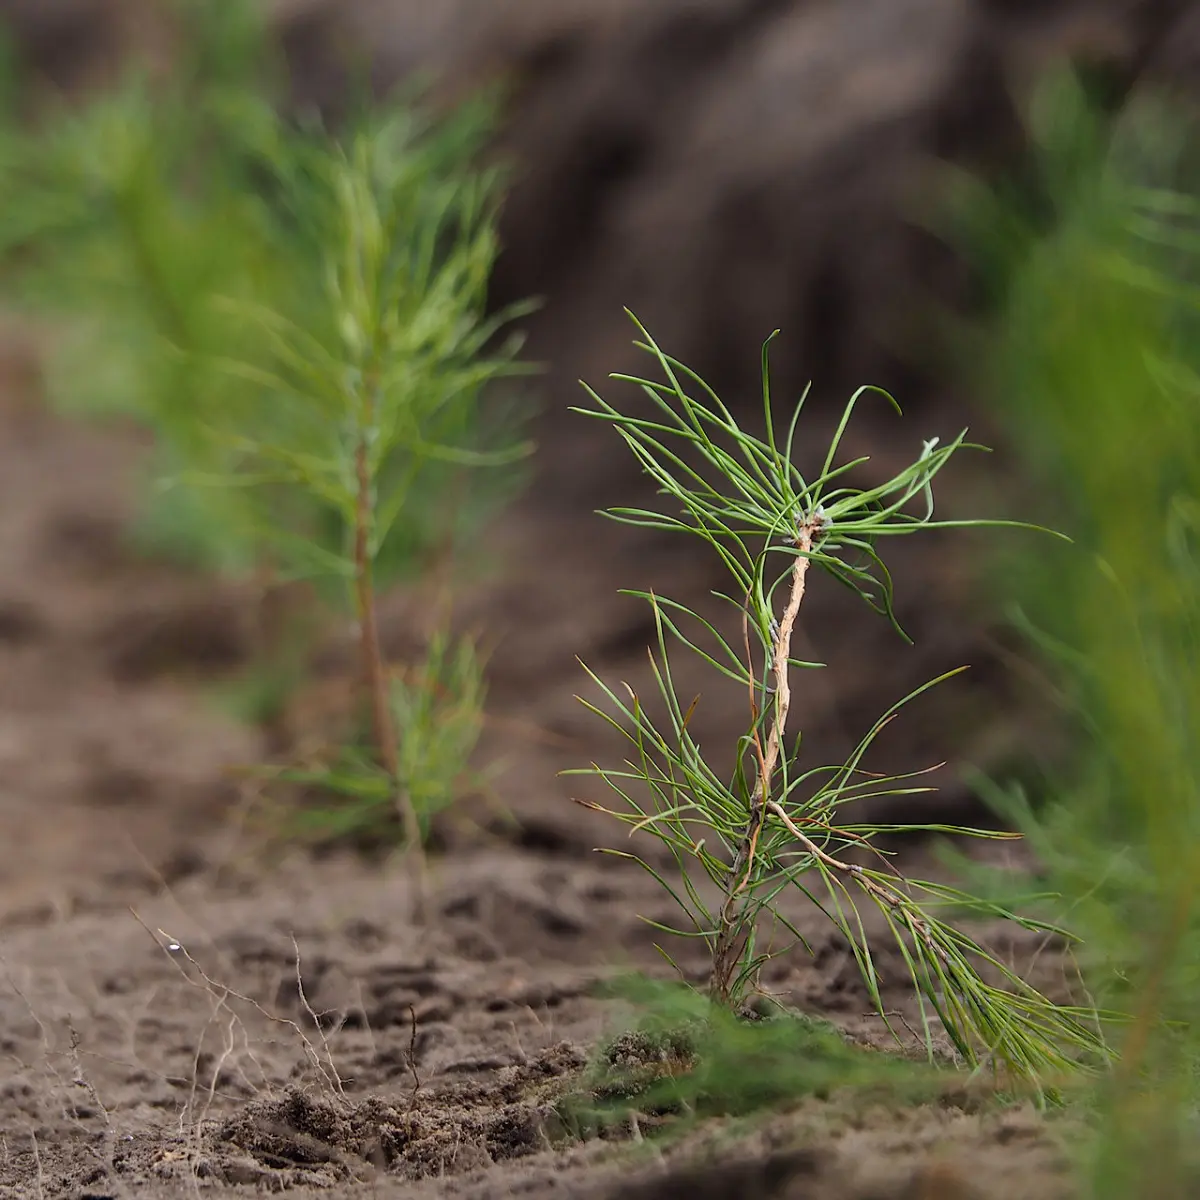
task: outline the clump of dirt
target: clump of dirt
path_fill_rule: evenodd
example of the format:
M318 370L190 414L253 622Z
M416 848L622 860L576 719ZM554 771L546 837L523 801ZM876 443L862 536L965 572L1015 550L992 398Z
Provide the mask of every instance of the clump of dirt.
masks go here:
M677 1025L662 1031L625 1030L602 1046L558 1107L565 1125L574 1137L617 1139L644 1136L671 1127L672 1121L687 1114L688 1103L672 1086L685 1081L698 1065L703 1031L693 1026Z
M202 1178L212 1176L228 1182L243 1182L248 1162L255 1165L256 1182L275 1190L287 1184L358 1180L370 1175L363 1147L352 1128L350 1120L331 1103L315 1099L303 1091L294 1090L277 1100L255 1100L235 1116L226 1119L206 1142L207 1153L195 1169Z
M817 1186L828 1165L824 1156L811 1150L773 1153L765 1159L743 1157L731 1162L678 1169L662 1178L619 1192L630 1200L652 1200L655 1196L673 1200L722 1200L735 1195L750 1200L765 1200L793 1196L813 1197L819 1194L811 1190ZM618 1192L613 1191L613 1200L617 1200Z
M418 1079L405 1103L392 1103L376 1097L351 1105L292 1090L281 1098L256 1100L224 1121L206 1141L208 1170L227 1179L229 1162L237 1175L248 1158L287 1181L291 1172L317 1167L339 1179L352 1180L379 1169L411 1180L460 1173L552 1149L552 1139L561 1135L554 1102L568 1078L583 1066L584 1052L572 1043L559 1043L519 1065L503 1069L485 1082L421 1087Z

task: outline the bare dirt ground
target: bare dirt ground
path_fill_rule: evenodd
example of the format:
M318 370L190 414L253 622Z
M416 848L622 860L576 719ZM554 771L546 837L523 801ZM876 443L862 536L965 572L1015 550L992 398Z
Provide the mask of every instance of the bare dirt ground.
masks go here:
M486 540L488 571L464 599L464 618L482 624L494 646L487 758L504 762L495 790L515 820L447 824L434 865L431 920L415 924L405 874L349 855L263 857L241 819L240 793L227 769L264 756L263 738L221 715L210 687L242 665L253 641L245 592L139 559L123 543L140 447L129 432L66 424L39 408L29 357L17 346L6 353L0 436L0 812L0 1195L89 1197L291 1188L308 1193L491 1196L618 1195L921 1197L1068 1195L1053 1134L1023 1109L992 1110L963 1095L914 1109L842 1096L809 1099L756 1128L715 1122L673 1149L622 1138L579 1143L566 1136L553 1106L619 1018L594 985L627 968L665 974L644 916L670 919L669 903L644 874L591 852L615 833L575 804L557 771L613 750L571 699L581 680L574 653L614 676L643 679L646 630L639 608L614 596L616 584L665 583L693 598L714 582L703 559L607 523L576 506L546 503L556 472L546 471ZM905 681L968 651L964 638L930 627L922 649L905 653L868 615L850 616L835 589L814 589L809 629L831 629L836 681L807 690L802 703L830 752ZM806 914L816 954L782 958L767 982L789 1002L875 1042L881 1034L847 948ZM582 459L597 494L612 477L634 486L616 448L599 443ZM950 728L927 712L888 753L920 756ZM420 596L394 598L391 640L402 649L420 623ZM910 1013L902 965L885 953L880 961L888 1007ZM699 713L713 739L738 719L718 698ZM552 414L542 424L542 454L552 459L564 423ZM1018 937L1006 946L1016 963L1030 959L1037 946ZM906 558L901 578L931 570L932 558ZM941 571L938 587L953 595L956 572ZM924 602L910 596L905 615L918 619ZM961 808L952 787L941 803Z

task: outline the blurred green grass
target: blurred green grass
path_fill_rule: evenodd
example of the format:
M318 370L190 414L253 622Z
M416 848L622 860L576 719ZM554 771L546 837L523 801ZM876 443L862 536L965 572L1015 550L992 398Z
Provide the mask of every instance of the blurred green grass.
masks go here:
M579 1137L595 1136L632 1121L667 1138L678 1138L705 1117L751 1118L796 1105L807 1098L844 1102L850 1111L876 1105L901 1107L949 1099L964 1077L950 1063L931 1064L915 1052L912 1058L851 1043L833 1024L776 1006L762 1014L736 1013L684 984L629 977L609 983L606 994L623 1010L615 1025L620 1031L599 1044L588 1068L559 1106L560 1118Z
M1191 1196L1200 1188L1200 1040L1194 1022L1200 986L1200 920L1195 899L1200 856L1200 296L1200 202L1195 191L1195 125L1163 98L1138 96L1116 114L1105 112L1076 76L1062 73L1045 81L1030 112L1035 186L994 189L958 176L951 191L955 237L970 250L990 286L995 315L970 348L979 367L972 373L1024 460L1040 514L1076 539L1074 549L1003 559L995 575L1021 599L1015 617L1039 659L1075 740L1070 760L1046 763L1031 791L987 789L994 803L1027 834L1046 878L1084 940L1079 963L1097 1003L1132 1015L1118 1042L1123 1059L1097 1099L1097 1133L1088 1170L1091 1194L1104 1198Z
M457 218L455 189L476 187L483 205L495 204L502 176L480 160L497 115L495 96L481 94L435 120L415 89L390 99L383 108L359 107L335 134L314 116L281 116L286 71L267 34L261 6L241 0L170 0L179 29L178 54L165 77L131 61L114 84L81 100L29 104L30 86L11 47L0 62L0 304L53 329L53 351L43 363L51 398L61 410L80 416L131 421L153 433L154 447L133 536L146 550L203 568L245 573L270 556L289 566L280 538L288 531L292 553L307 543L332 554L341 552L346 532L337 514L294 487L184 487L179 479L241 473L230 430L264 444L291 445L305 440L300 416L266 377L276 366L270 333L245 314L266 313L322 336L329 319L324 277L330 248L313 235L331 226L322 209L329 162L361 132L387 144L394 215L413 226L411 251L440 206ZM468 534L521 484L520 469L463 472L457 464L398 451L385 469L385 482L413 474L404 511L381 546L376 573L382 583L413 573ZM422 432L432 441L482 451L515 443L529 411L524 395L499 393L480 405L480 387L465 387L428 417ZM482 313L495 245L491 236L478 240L469 303ZM325 453L327 430L308 436L309 451Z

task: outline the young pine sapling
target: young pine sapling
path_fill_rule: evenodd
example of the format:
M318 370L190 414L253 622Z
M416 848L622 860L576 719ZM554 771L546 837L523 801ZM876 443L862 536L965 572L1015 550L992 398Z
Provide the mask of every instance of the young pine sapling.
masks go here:
M371 756L349 750L318 782L357 801L390 795L402 818L405 846L417 853L429 828L423 798L447 803L441 779L450 764L430 762L428 731L443 716L455 720L454 739L473 742L478 718L479 673L437 640L427 667L440 677L421 678L427 693L415 706L409 685L392 679L380 641L376 574L390 536L430 483L429 467L470 468L511 464L528 452L523 443L479 447L478 393L488 381L529 369L517 360L518 338L495 345L496 333L514 314L486 315L486 288L495 254L495 175L470 169L441 170L436 157L444 151L407 112L371 122L343 148L324 144L276 161L278 185L321 252L307 320L241 302L228 305L231 315L258 330L271 358L266 364L233 360L223 364L230 375L260 384L272 405L267 437L243 426L221 431L235 470L223 482L299 490L318 509L316 525L292 534L276 525L264 532L285 571L340 581L356 619L364 705L371 731ZM396 720L419 709L425 719L410 730ZM434 714L440 688L451 693Z
M480 409L480 390L497 377L520 371L516 341L496 338L512 313L489 315L486 292L498 245L494 226L500 178L476 165L495 118L490 97L478 96L435 122L408 104L367 115L334 137L315 122L282 118L266 80L274 80L261 12L244 0L214 6L187 0L176 71L152 82L136 72L78 108L51 111L31 130L15 108L0 109L0 152L6 184L0 203L0 244L5 300L56 321L50 391L75 410L130 416L151 433L154 474L162 483L138 521L156 550L240 575L254 575L272 598L291 580L305 579L357 621L368 749L349 748L321 780L366 824L400 823L410 846L429 823L412 795L441 798L451 765L429 761L444 739L418 736L419 752L396 716L401 709L428 725L453 721L457 746L474 740L481 682L458 650L434 646L416 679L436 712L390 676L380 644L376 592L423 553L445 547L476 512L463 513L451 491L472 510L498 489L458 486L475 467L513 463L527 448ZM316 625L308 619L283 630L264 604L265 648L253 697L261 714L278 708ZM433 772L426 780L405 778L406 770Z
M793 888L819 906L847 939L877 1011L887 1021L871 944L858 905L864 898L880 911L913 980L930 1054L934 1014L967 1064L989 1063L1011 1077L1034 1082L1105 1052L1090 1011L1054 1004L966 935L935 915L940 904L1011 917L945 884L902 878L873 843L878 834L925 827L846 822L840 818L853 801L923 792L913 773L886 777L864 770L862 761L879 733L907 702L957 671L928 683L886 711L842 764L806 766L787 734L794 672L817 665L794 658L792 643L813 566L825 570L894 622L891 578L877 550L878 539L935 527L1015 524L1007 521L934 521L932 481L953 454L966 447L965 432L946 444L928 440L913 463L886 482L860 490L846 480L866 459L837 464L838 449L857 402L875 389L859 389L846 406L816 479L807 480L794 463L801 401L781 441L776 438L765 345L762 364L765 440L743 431L726 405L696 374L663 352L637 324L665 380L613 376L638 386L651 402L651 416L628 416L587 388L596 408L576 410L613 426L670 503L670 509L616 508L607 514L621 522L696 535L719 556L732 582L732 595L722 597L741 614L741 652L709 622L673 599L634 591L651 605L658 635L651 663L664 718L654 718L631 687L623 697L588 670L608 704L583 703L626 738L634 753L621 769L593 767L569 773L599 776L624 802L616 809L579 801L657 839L679 871L674 881L650 858L610 849L643 865L675 899L691 928L663 931L703 939L710 957L709 992L715 1001L736 1009L756 986L761 968L774 953L759 947L760 921L767 917L804 942L779 902ZM689 727L693 709L676 692L667 648L670 640L699 655L714 672L737 682L748 693L748 727L737 743L732 778L721 778L703 755ZM952 827L944 832L1001 837L1006 835ZM866 866L853 857L865 850L873 855Z

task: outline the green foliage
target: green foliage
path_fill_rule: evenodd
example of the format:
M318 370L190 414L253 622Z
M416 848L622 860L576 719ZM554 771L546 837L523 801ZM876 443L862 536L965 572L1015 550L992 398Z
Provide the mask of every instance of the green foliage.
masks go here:
M466 767L481 733L485 692L481 662L474 643L463 639L456 643L440 630L433 638L425 661L412 671L395 679L392 689L392 705L400 732L398 750L400 776L417 812L423 835L427 836L434 816L450 808L475 778Z
M296 255L276 252L279 228L257 190L244 130L271 119L264 89L251 83L261 62L256 31L239 20L241 54L214 53L216 41L229 39L233 14L249 17L249 7L233 3L224 19L203 18L214 6L193 6L196 18L182 44L182 59L168 84L153 85L145 73L132 69L112 91L93 97L78 109L50 110L28 125L14 107L0 129L0 253L9 301L55 319L55 353L46 361L53 398L70 410L133 416L156 433L160 472L189 464L200 440L205 408L223 395L206 360L228 344L212 297L258 289L282 294L296 285ZM245 566L246 546L231 544L213 496L202 511L196 496L186 496L164 513L164 500L148 507L165 542L183 555L228 566Z
M430 469L511 464L527 452L516 443L490 452L473 444L478 389L496 376L516 372L514 340L486 354L504 318L485 318L486 286L496 251L491 175L468 174L439 179L437 157L421 144L421 128L403 113L374 123L357 134L344 152L331 154L324 146L295 160L273 159L283 194L307 219L301 227L325 250L321 271L307 282L323 301L306 321L257 302L227 301L222 307L268 349L269 359L223 357L217 364L232 380L249 382L259 403L247 403L223 426L212 427L216 471L189 477L196 482L252 484L271 506L260 529L288 575L354 577L364 478L370 482L367 555L376 564L414 497L446 494L428 479ZM280 537L293 523L290 488L319 502L323 524L301 524L292 537Z
M131 416L155 434L157 491L142 529L155 546L204 563L240 569L267 559L283 574L345 578L354 500L356 429L370 431L370 469L379 493L372 538L377 570L390 577L417 553L447 540L448 489L465 464L510 462L522 452L510 435L479 417L478 393L488 380L513 371L515 343L490 346L503 319L485 317L486 284L497 249L493 220L500 177L474 165L494 118L490 101L481 97L436 123L409 103L362 117L340 136L279 117L272 103L273 64L252 5L184 4L183 60L165 81L132 70L116 88L76 109L49 113L32 129L13 112L0 129L0 253L11 301L57 321L49 378L55 399L74 411Z
M853 1094L859 1102L919 1103L932 1100L946 1090L948 1073L931 1065L851 1044L830 1024L783 1009L767 1017L739 1015L684 986L631 978L614 987L615 996L632 1006L632 1018L622 1033L603 1044L576 1091L559 1106L569 1126L584 1136L630 1120L631 1116L644 1122L667 1116L676 1132L695 1119L712 1116L740 1117L795 1104L808 1097L829 1098L835 1094Z
M454 641L441 630L432 639L424 659L406 672L398 673L391 681L391 706L395 722L398 773L395 781L375 759L369 746L338 747L332 762L269 772L269 777L314 790L317 800L292 815L285 825L286 832L305 841L324 843L344 840L372 846L402 839L404 807L410 806L416 817L422 842L427 841L434 819L479 785L479 777L468 765L482 730L485 690L481 663L474 643L465 639Z
M611 851L637 861L659 881L683 911L688 925L664 932L702 939L711 954L710 994L733 1007L753 988L766 957L757 940L760 920L768 917L803 940L778 906L781 895L793 888L819 906L848 941L877 1010L884 1011L869 938L857 905L864 899L881 913L912 975L930 1054L936 1017L968 1064L988 1063L1027 1082L1066 1070L1078 1059L1104 1055L1089 1011L1056 1006L936 913L949 903L1007 915L942 884L901 878L873 843L883 826L842 821L847 806L868 797L905 795L924 790L915 775L879 776L862 765L878 732L926 686L887 709L844 764L806 765L787 730L792 671L816 666L791 657L791 641L811 565L819 566L883 613L892 615L890 576L878 552L878 540L927 528L1002 523L934 520L933 479L966 441L963 432L943 446L931 438L911 465L889 480L862 490L847 484L848 473L866 460L837 464L839 446L863 389L849 401L817 477L806 481L793 462L800 403L781 443L776 440L764 348L763 395L766 441L744 432L718 397L689 369L663 353L638 325L666 382L618 376L641 387L654 416L628 416L589 390L597 408L586 413L613 426L678 513L626 508L611 512L617 520L696 535L721 558L732 580L733 594L721 597L740 615L744 650L737 652L715 627L676 602L640 592L651 605L659 637L653 663L660 719L628 688L624 697L590 673L607 704L587 706L618 730L633 749L625 768L573 772L600 777L624 802L610 814L668 851L679 873L671 880L646 857ZM675 692L668 643L678 643L741 687L749 698L748 731L739 739L732 779L718 777L689 730L692 710Z
M1113 120L1103 114L1074 78L1059 76L1042 89L1030 117L1040 194L987 190L973 180L957 180L954 211L960 233L990 272L999 309L980 372L1041 488L1078 544L1079 554L1052 564L1035 556L1003 564L1005 578L1021 598L1020 620L1048 664L1064 711L1077 728L1077 760L1049 767L1035 803L1016 791L989 793L1030 839L1044 874L1086 939L1082 965L1094 995L1134 1013L1097 1142L1096 1196L1192 1196L1196 1184L1200 1055L1194 1017L1200 978L1200 742L1200 227L1200 201L1189 187L1189 126L1158 100L1139 100Z

